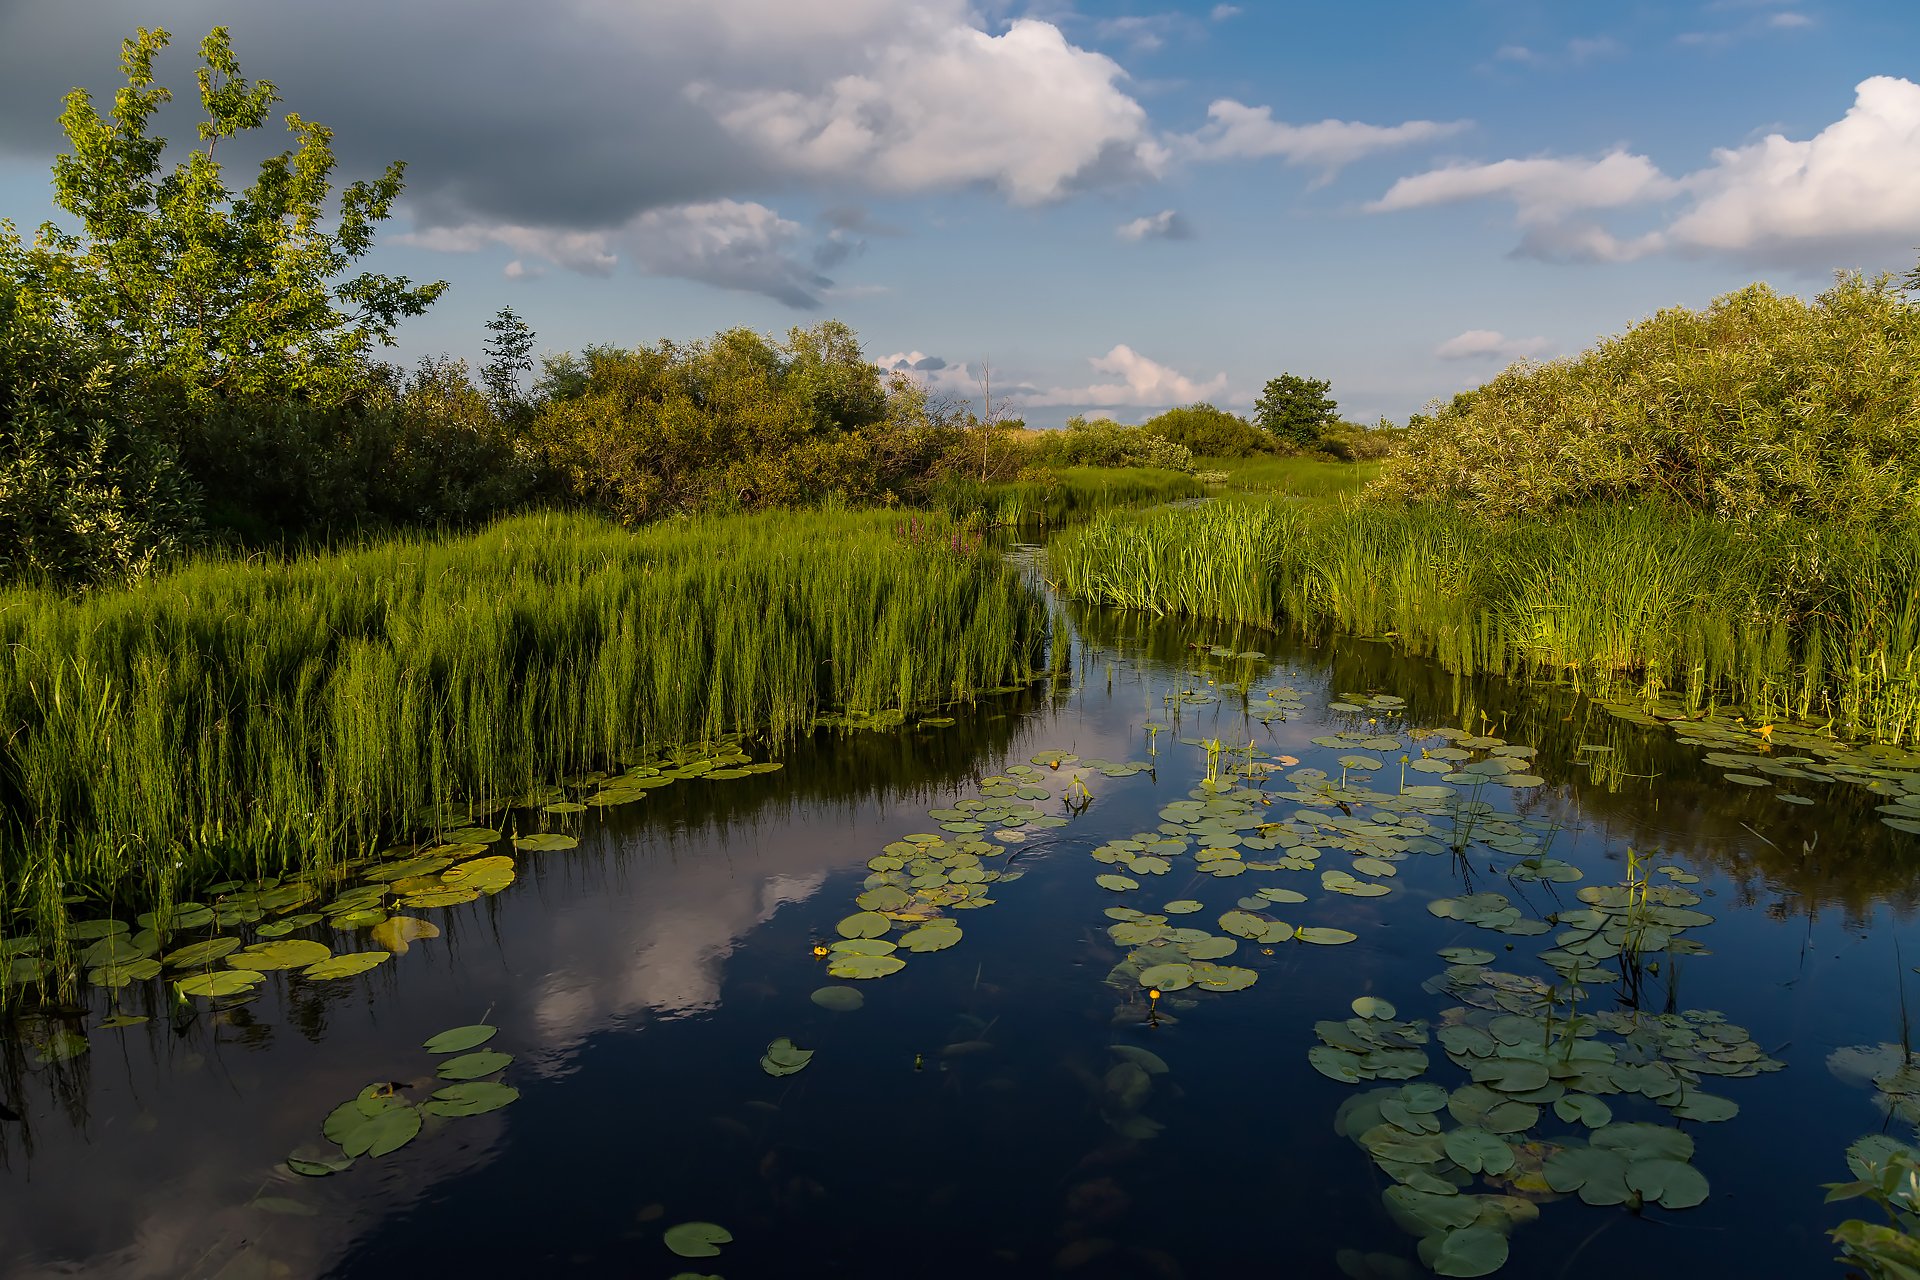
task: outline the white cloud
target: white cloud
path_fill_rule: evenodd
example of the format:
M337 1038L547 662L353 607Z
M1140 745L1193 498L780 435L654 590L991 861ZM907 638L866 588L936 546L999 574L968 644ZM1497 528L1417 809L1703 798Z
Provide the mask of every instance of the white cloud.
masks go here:
M1138 217L1120 225L1115 231L1119 239L1131 243L1137 243L1147 239L1184 240L1193 238L1193 231L1188 221L1177 210L1167 209L1154 214Z
M1548 52L1517 44L1501 45L1493 55L1496 62L1506 62L1541 69L1568 64L1579 65L1600 57L1616 55L1624 51L1624 47L1617 39L1608 36L1576 37L1568 40L1560 52Z
M1133 350L1125 344L1115 345L1105 356L1091 358L1089 362L1097 372L1113 375L1119 380L1074 388L1055 388L1024 398L1032 405L1086 406L1134 406L1157 407L1188 403L1217 395L1226 388L1227 378L1223 372L1204 382L1198 382Z
M819 306L821 292L832 283L800 259L804 228L757 203L726 199L649 210L607 232L563 232L516 225L473 223L414 231L395 237L397 243L444 252L475 252L499 245L520 255L504 269L510 279L541 274L523 259L533 257L581 274L602 277L612 276L624 251L638 269L650 275L691 279L726 289L764 294L796 308Z
M1814 20L1808 15L1798 12L1788 11L1770 15L1766 21L1768 27L1775 30L1789 30L1807 28L1815 25Z
M1191 154L1206 160L1280 157L1290 164L1319 167L1325 177L1368 155L1450 137L1469 127L1468 121L1443 122L1416 120L1388 126L1329 119L1303 125L1274 120L1270 106L1252 107L1231 99L1220 99L1209 105L1207 125L1180 140Z
M1214 6L1210 13L1211 20L1215 22L1221 22L1240 15L1243 11L1240 7L1231 4L1221 3Z
M1801 268L1904 264L1920 224L1920 83L1881 75L1861 82L1846 115L1805 141L1772 134L1746 145L1714 151L1711 164L1678 178L1668 177L1645 157L1618 150L1596 160L1545 158L1449 166L1401 179L1368 208L1379 213L1486 197L1510 201L1524 236L1519 251L1536 256L1621 261L1658 253L1709 254ZM1678 198L1682 206L1652 230L1622 237L1591 220L1594 211L1650 206Z
M816 178L859 181L880 190L905 193L984 185L1021 204L1047 203L1094 182L1158 174L1168 159L1165 148L1152 135L1144 109L1120 87L1126 72L1104 55L1074 46L1050 23L1021 18L998 37L964 24L943 27L909 21L865 58L865 66L813 90L723 89L702 83L689 91L731 134L753 146L769 165Z
M1489 359L1507 362L1542 353L1551 345L1545 337L1509 338L1499 331L1476 329L1463 332L1437 345L1433 352L1439 359L1452 361Z
M535 279L543 277L546 273L544 268L530 266L521 260L517 258L508 262L503 269L503 274L506 278L515 280L524 279Z
M1375 213L1494 197L1510 199L1522 224L1553 221L1576 209L1612 208L1641 203L1674 193L1678 186L1645 157L1617 150L1598 159L1556 158L1509 159L1480 165L1456 164L1399 179L1381 198L1366 207Z

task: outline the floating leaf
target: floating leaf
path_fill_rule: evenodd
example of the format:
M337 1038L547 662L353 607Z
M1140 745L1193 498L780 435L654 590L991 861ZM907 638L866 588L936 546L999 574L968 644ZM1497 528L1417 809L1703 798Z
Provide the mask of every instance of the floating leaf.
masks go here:
M365 1156L377 1158L400 1148L417 1136L421 1128L421 1114L414 1108L402 1105L364 1118L362 1123L347 1130L343 1138L338 1140L345 1153L351 1157Z
M853 980L863 980L876 979L897 972L905 967L905 962L894 955L876 955L842 954L834 957L827 969L831 976Z
M957 944L963 936L960 927L947 924L934 924L915 929L902 936L898 945L912 952L932 952L942 950Z
M811 995L812 1002L821 1007L836 1012L848 1012L860 1009L864 1004L865 997L858 989L841 986L827 986L815 990Z
M576 848L579 842L577 837L560 833L540 833L516 836L513 841L514 846L521 851L534 852L556 852Z
M1419 1241L1417 1251L1422 1261L1438 1275L1450 1277L1482 1277L1493 1273L1505 1265L1509 1255L1508 1241L1501 1232L1485 1226L1467 1226L1441 1235L1425 1237Z
M396 954L405 954L413 941L440 937L440 930L433 923L414 917L395 915L372 927L369 936L374 943Z
M302 971L302 976L313 980L335 980L353 977L367 972L390 959L391 953L384 951L348 953L332 957L309 966Z
M320 1177L343 1171L353 1165L354 1158L343 1154L333 1147L316 1143L310 1143L297 1148L288 1155L285 1163L292 1172L309 1177Z
M890 931L893 923L883 915L873 911L863 911L839 920L835 930L844 938L852 939L861 938L872 939L881 937Z
M445 1117L465 1117L483 1114L503 1108L521 1097L518 1089L496 1082L476 1080L449 1085L437 1090L420 1108L424 1113Z
M815 1051L797 1048L787 1037L779 1037L770 1043L760 1060L760 1066L768 1075L778 1077L794 1074L803 1069L810 1063Z
M1357 935L1343 929L1319 927L1301 927L1295 931L1295 935L1300 941L1312 944L1329 946L1346 944L1357 940Z
M264 981L263 975L255 970L231 969L198 974L176 981L175 988L181 995L215 998L237 995L250 990Z
M1447 1158L1469 1172L1498 1176L1514 1166L1514 1154L1508 1143L1498 1135L1477 1127L1464 1127L1447 1132L1443 1141Z
M1122 892L1140 888L1139 882L1127 876L1116 874L1106 874L1096 877L1096 882L1100 887L1117 892Z
M1636 1161L1627 1168L1626 1177L1627 1185L1641 1194L1644 1199L1658 1202L1662 1207L1674 1210L1694 1207L1704 1202L1709 1193L1708 1181L1696 1168L1678 1159L1657 1158Z
M440 1063L436 1074L443 1079L459 1081L474 1080L502 1070L514 1060L512 1055L497 1051L478 1051L446 1059Z
M464 1053L490 1041L497 1033L499 1028L484 1024L474 1024L450 1029L434 1035L424 1043L423 1047L428 1053L439 1054Z
M235 968L262 972L307 967L331 958L332 951L323 944L308 940L289 939L250 946L225 957L227 964Z
M730 1243L734 1237L724 1228L707 1222L688 1222L667 1229L663 1237L665 1245L674 1253L683 1257L710 1257L720 1255L719 1245Z

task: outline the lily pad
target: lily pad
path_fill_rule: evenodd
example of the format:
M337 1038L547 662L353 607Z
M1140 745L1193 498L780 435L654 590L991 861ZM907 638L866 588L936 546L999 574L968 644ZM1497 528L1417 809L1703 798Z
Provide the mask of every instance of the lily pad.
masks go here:
M720 1255L720 1245L732 1242L733 1237L727 1229L711 1223L701 1222L688 1222L666 1229L663 1239L668 1249L682 1257L710 1257Z
M489 1041L497 1034L498 1028L483 1023L449 1029L437 1034L424 1042L423 1049L432 1054L451 1054L468 1052Z
M246 947L225 957L226 963L234 968L261 972L302 968L317 964L332 957L332 951L323 944L308 940L289 939Z
M830 985L815 990L811 995L812 1002L821 1007L836 1012L852 1012L864 1006L865 998L860 991L854 988Z
M779 1037L770 1043L760 1060L761 1069L770 1076L781 1077L797 1073L809 1064L816 1051L797 1048L788 1037Z
M239 969L201 973L176 981L175 988L181 995L215 998L237 995L250 990L264 981L263 975L255 970Z
M332 957L309 966L302 971L302 976L313 980L338 980L360 975L391 959L391 953L384 951L348 953Z
M428 921L414 917L394 915L375 925L370 929L369 936L374 943L395 954L405 954L413 941L440 937L440 931L437 926Z
M893 923L885 916L875 911L863 911L841 919L836 926L836 931L844 938L880 938L890 931Z
M1352 1001L1351 1006L1355 1014L1362 1018L1371 1019L1392 1020L1397 1012L1394 1006L1386 1000L1364 995Z
M1505 1236L1493 1228L1475 1225L1424 1238L1420 1241L1417 1250L1422 1261L1438 1275L1450 1277L1482 1277L1498 1271L1508 1261L1509 1245Z
M464 1054L443 1060L435 1073L442 1079L458 1081L475 1080L502 1070L513 1061L513 1055L498 1051L481 1051Z
M448 1085L436 1091L420 1108L424 1113L445 1117L464 1117L485 1114L505 1107L521 1097L518 1089L496 1082L476 1080Z
M828 972L831 976L853 980L867 980L880 978L897 972L905 967L905 962L894 955L839 954L835 956L828 966Z
M579 842L577 837L560 833L539 833L516 836L513 841L515 848L526 852L556 852L576 848Z
M1357 934L1342 929L1322 927L1300 927L1295 932L1295 936L1299 941L1312 944L1329 946L1346 944L1357 940Z

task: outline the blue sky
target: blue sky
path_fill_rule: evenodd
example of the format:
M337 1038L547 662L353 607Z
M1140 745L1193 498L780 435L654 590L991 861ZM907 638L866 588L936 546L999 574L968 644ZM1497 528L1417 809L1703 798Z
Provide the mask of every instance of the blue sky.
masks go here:
M968 5L957 0L614 0L256 3L0 0L0 213L28 226L45 217L60 95L74 84L111 91L119 39L140 24L175 32L162 81L190 91L195 43L213 23L229 24L245 72L277 82L289 108L334 127L342 177L369 176L394 157L410 162L408 200L371 261L377 268L454 284L431 314L405 327L397 356L479 353L484 320L504 304L528 318L545 350L694 338L737 324L772 333L829 316L852 324L876 360L915 364L938 392L977 396L978 362L1036 425L1092 410L1130 421L1196 397L1242 408L1280 371L1328 378L1347 416L1400 418L1523 357L1568 354L1667 305L1697 306L1753 280L1811 295L1838 269L1906 271L1920 250L1920 16L1908 4L1715 0L1673 5L1518 3Z

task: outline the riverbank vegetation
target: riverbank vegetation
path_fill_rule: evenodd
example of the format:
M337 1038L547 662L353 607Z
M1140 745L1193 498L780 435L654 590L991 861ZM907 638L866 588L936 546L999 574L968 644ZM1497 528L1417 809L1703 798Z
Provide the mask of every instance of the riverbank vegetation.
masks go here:
M597 517L548 515L507 521L462 539L398 536L352 552L279 561L209 560L77 600L43 588L0 594L0 716L10 728L0 780L0 894L14 905L47 905L77 891L109 903L168 901L179 886L291 872L366 853L399 837L447 827L586 770L613 768L676 744L743 732L777 744L805 731L828 709L875 711L931 706L1026 680L1045 665L1046 611L1019 572L944 521L874 512L703 519L629 532Z
M1405 444L1362 494L1301 489L1140 516L1107 515L1054 540L1048 572L1064 591L1079 598L1207 619L1323 627L1392 638L1455 669L1565 678L1601 697L1676 698L1690 708L1734 703L1757 725L1777 719L1812 720L1838 734L1888 743L1920 742L1920 435L1910 428L1920 393L1920 313L1886 282L1847 277L1811 303L1750 287L1699 312L1668 310L1577 358L1518 367L1411 424ZM1250 491L1260 467L1244 466L1234 487Z

